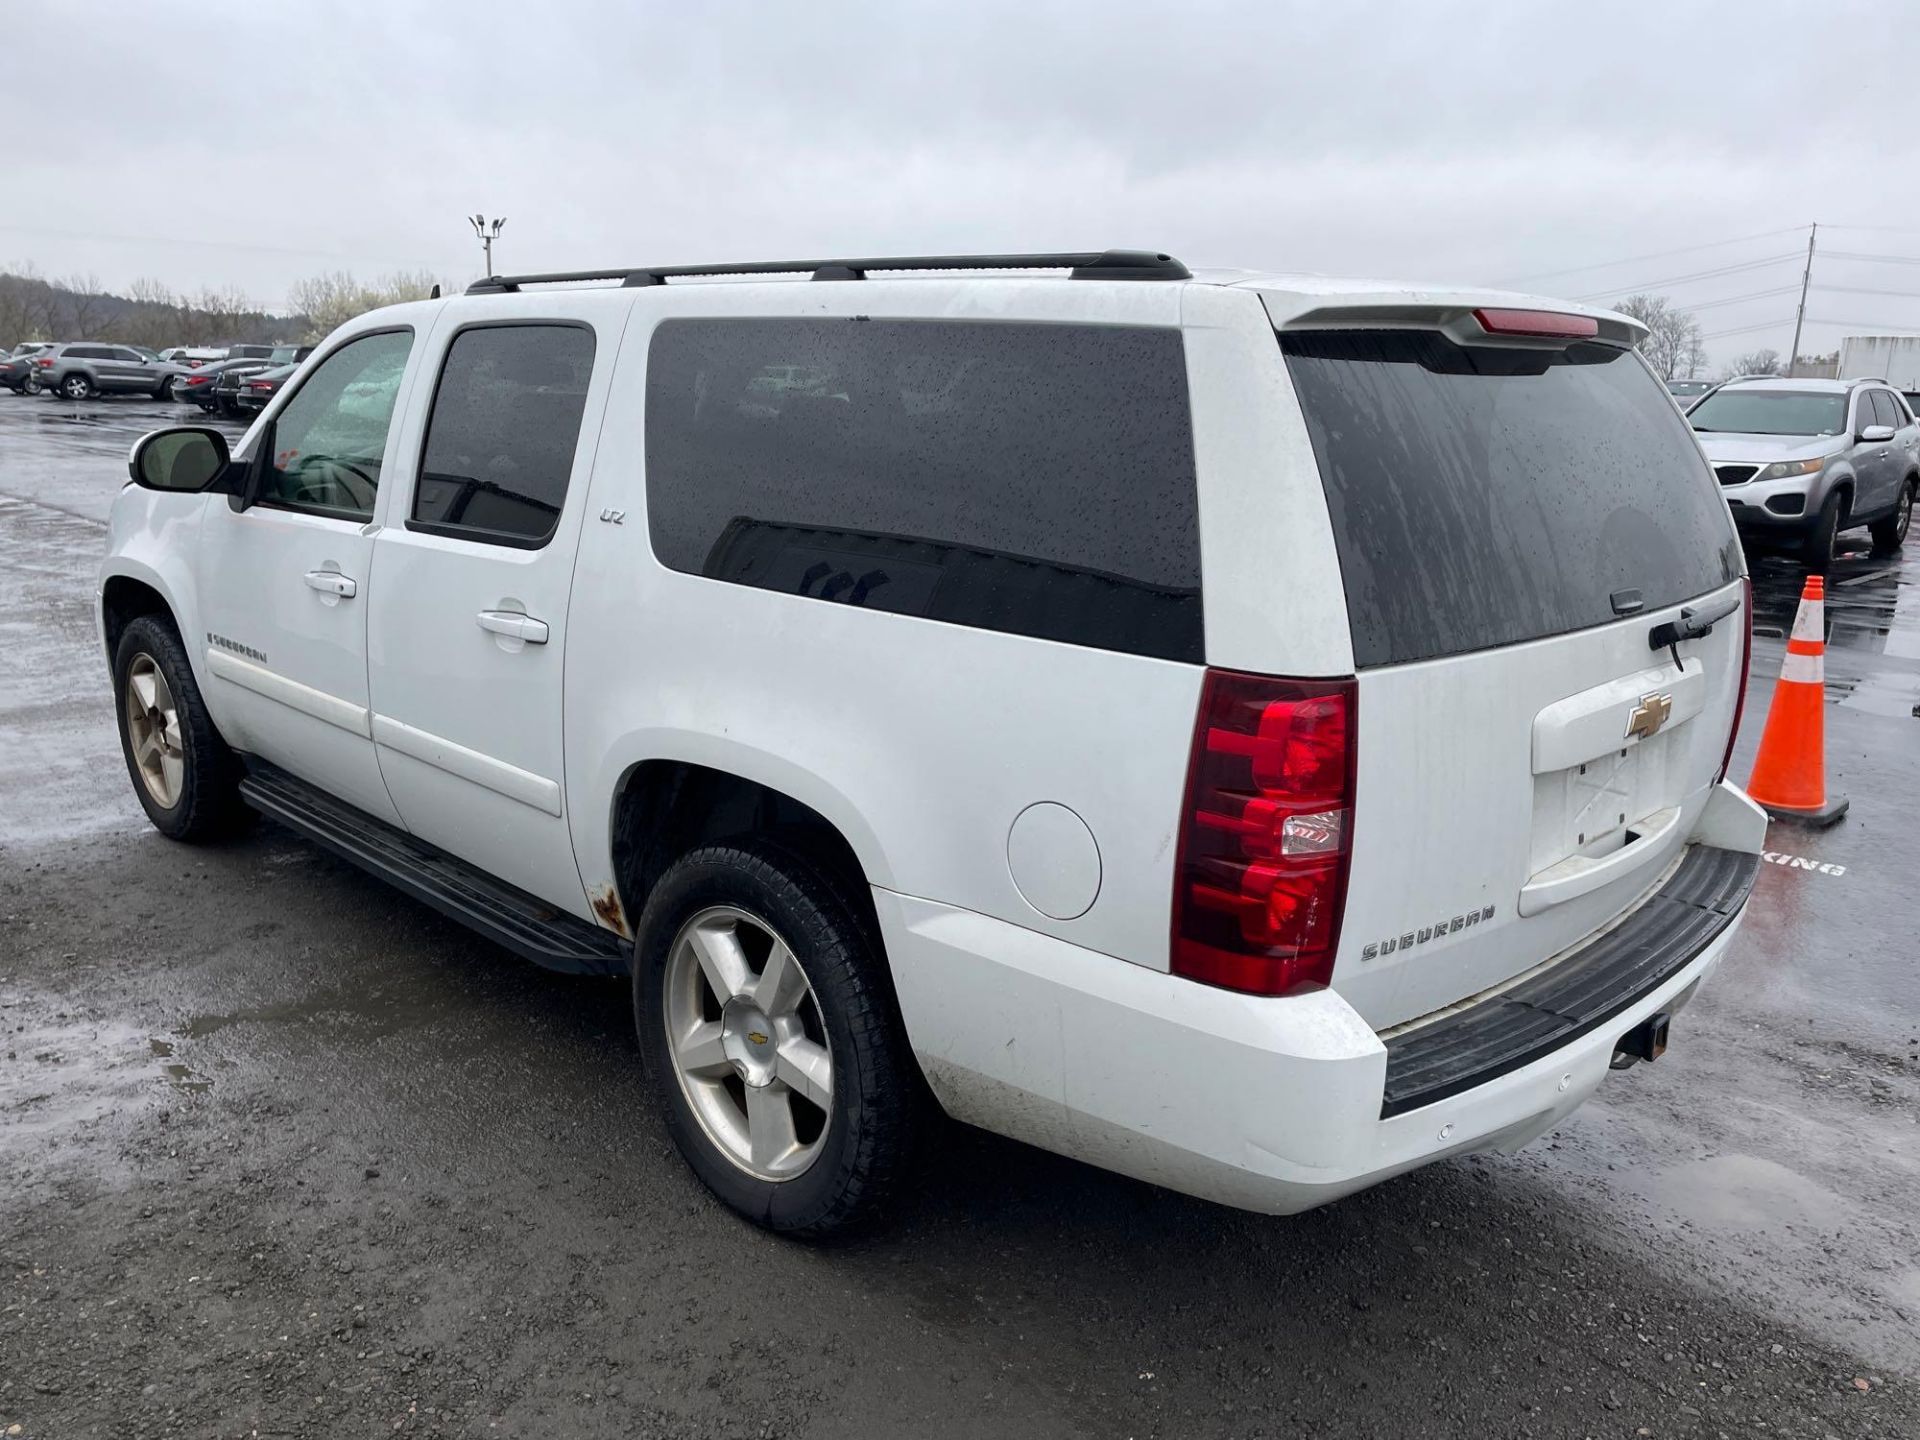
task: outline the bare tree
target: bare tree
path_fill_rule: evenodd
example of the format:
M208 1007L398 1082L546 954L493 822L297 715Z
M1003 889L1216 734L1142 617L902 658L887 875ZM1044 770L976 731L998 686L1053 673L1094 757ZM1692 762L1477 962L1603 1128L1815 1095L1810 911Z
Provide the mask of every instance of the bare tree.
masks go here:
M67 331L76 339L98 339L106 337L95 333L110 311L110 298L102 292L99 276L89 273L72 275L53 281L54 288L63 293Z
M24 275L10 271L0 271L0 344L14 345L30 339L41 338L34 334L35 318L26 290L29 281Z
M1636 294L1620 302L1615 308L1646 325L1648 333L1639 346L1649 363L1664 380L1684 374L1691 377L1706 360L1704 341L1699 325L1692 314L1675 306L1664 296Z
M230 285L222 288L204 287L192 298L191 307L203 315L205 334L201 341L232 342L243 320L257 313L256 306L236 287Z
M337 271L305 279L294 286L289 295L289 307L305 321L304 339L317 341L353 317L381 306L428 298L437 280L429 271L397 272L371 283L361 283L348 271Z
M179 328L181 303L171 290L158 280L142 276L131 284L127 297L133 307L126 317L123 326L126 337L137 343L156 348L175 343Z
M1708 367L1709 359L1703 334L1696 322L1691 327L1685 343L1685 352L1680 365L1686 378L1698 377Z
M1770 348L1763 348L1743 355L1735 360L1730 370L1730 375L1778 375L1782 369L1781 357L1777 351Z

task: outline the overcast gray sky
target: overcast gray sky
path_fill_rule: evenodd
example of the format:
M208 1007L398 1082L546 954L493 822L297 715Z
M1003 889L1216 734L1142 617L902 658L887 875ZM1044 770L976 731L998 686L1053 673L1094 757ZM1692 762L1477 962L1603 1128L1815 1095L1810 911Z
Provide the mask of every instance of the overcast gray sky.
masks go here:
M1807 222L1823 223L1807 349L1829 349L1844 332L1920 329L1920 193L1912 128L1918 8L1901 0L1738 0L1197 4L802 4L226 0L185 20L174 5L80 6L0 0L0 91L14 103L0 163L0 264L97 275L113 289L147 275L181 288L234 284L271 309L304 274L423 267L462 281L481 269L466 213L508 216L496 260L503 270L862 252L1162 247L1190 262L1497 283L1601 299L1648 287L1691 305L1798 285L1797 260L1699 274L1804 251ZM1700 309L1715 356L1789 341L1795 295L1777 294Z

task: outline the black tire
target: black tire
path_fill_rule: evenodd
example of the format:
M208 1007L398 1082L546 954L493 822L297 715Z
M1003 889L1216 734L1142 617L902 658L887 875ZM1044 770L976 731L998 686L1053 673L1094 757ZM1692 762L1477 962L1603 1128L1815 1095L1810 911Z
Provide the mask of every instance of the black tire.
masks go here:
M1920 487L1920 480L1910 476L1903 485L1900 497L1893 514L1872 524L1869 529L1873 544L1873 553L1877 555L1890 555L1900 550L1909 530L1917 491Z
M650 895L639 924L633 996L636 1022L649 1079L667 1130L691 1168L715 1195L752 1222L786 1236L814 1240L848 1236L878 1219L912 1165L916 1134L927 1113L922 1082L900 1023L883 954L848 886L787 848L764 838L692 850L668 868ZM669 956L685 922L700 912L720 905L735 907L770 925L796 955L810 983L833 1064L833 1095L817 1158L792 1179L770 1180L747 1173L710 1137L687 1099L668 1042L666 989Z
M244 828L254 817L239 796L238 785L243 773L240 762L218 733L204 705L183 646L172 623L161 615L142 615L128 623L117 645L113 664L115 706L124 757L136 796L156 829L173 839L195 843L220 838ZM142 657L148 658L164 678L173 699L178 720L176 737L183 764L178 796L172 805L163 805L149 788L135 758L127 699L130 672Z
M57 388L60 396L70 401L86 400L97 394L97 388L89 377L77 372L67 376L61 380Z
M28 396L37 396L44 392L37 379L29 378L16 388L16 393Z
M1836 490L1828 495L1803 543L1802 557L1808 568L1816 573L1825 574L1830 569L1835 557L1838 534L1845 528L1846 494Z

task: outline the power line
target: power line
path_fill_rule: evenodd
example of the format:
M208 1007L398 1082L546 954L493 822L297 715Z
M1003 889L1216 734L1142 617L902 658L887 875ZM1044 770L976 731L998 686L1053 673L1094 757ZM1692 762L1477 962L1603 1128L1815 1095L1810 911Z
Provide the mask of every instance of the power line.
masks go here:
M1816 293L1828 292L1867 295L1907 299L1920 299L1920 292L1901 292L1881 290L1876 288L1822 284L1811 287Z
M1790 285L1771 289L1697 303L1683 308L1689 311L1704 310L1732 304L1796 293L1799 287Z
M1498 282L1502 285L1520 284L1535 280L1610 268L1718 248L1728 245L1787 234L1797 234L1799 227L1791 227L1667 250L1638 256L1544 272L1539 272Z
M1883 320L1862 321L1810 316L1808 322L1834 326L1860 331L1880 331L1889 330L1906 332L1911 331L1920 332L1920 325L1901 325L1887 326Z
M1851 231L1866 231L1888 233L1911 234L1920 234L1920 228L1896 226L1829 225L1828 229Z
M1644 281L1633 285L1620 285L1572 298L1583 300L1599 299L1610 296L1643 291L1731 274L1746 272L1799 259L1798 251L1751 261L1742 262L1684 275Z
M1792 322L1788 319L1777 319L1705 333L1700 337L1704 340L1709 340L1750 333L1762 330L1785 328Z
M1825 253L1826 258L1841 259L1879 263L1909 265L1920 265L1920 257L1884 255L1860 252L1829 251Z

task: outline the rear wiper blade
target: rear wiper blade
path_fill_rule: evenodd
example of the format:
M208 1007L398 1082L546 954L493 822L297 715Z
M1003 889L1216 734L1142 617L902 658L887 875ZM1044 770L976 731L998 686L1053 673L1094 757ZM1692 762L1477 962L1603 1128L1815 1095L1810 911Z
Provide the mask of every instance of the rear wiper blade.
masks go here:
M1650 650L1672 648L1684 641L1703 638L1711 633L1716 623L1736 611L1740 604L1739 598L1735 597L1709 607L1683 607L1679 618L1653 626L1650 630L1648 640Z

